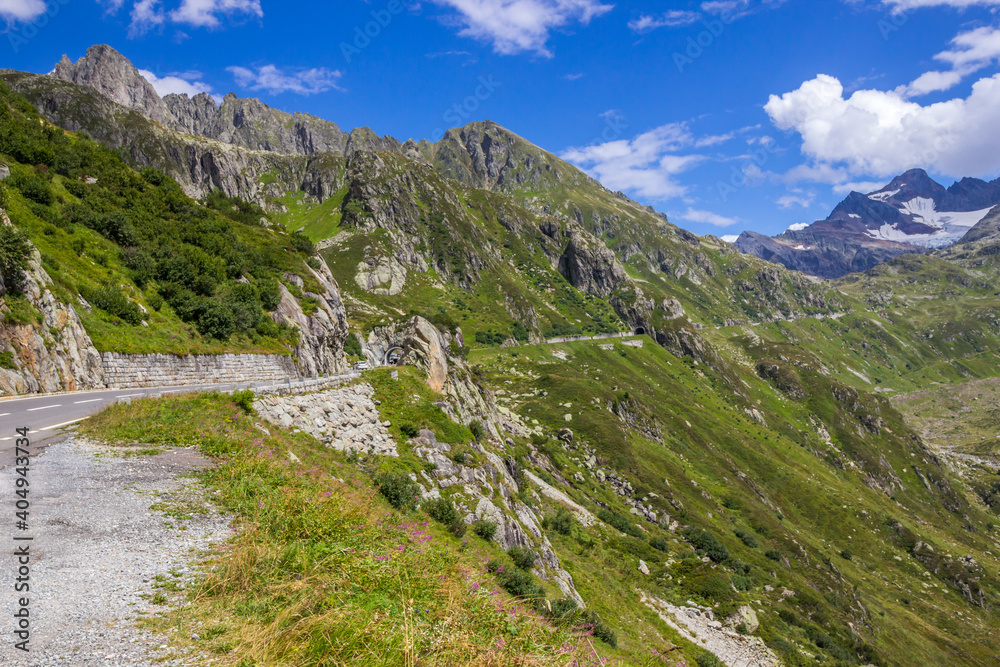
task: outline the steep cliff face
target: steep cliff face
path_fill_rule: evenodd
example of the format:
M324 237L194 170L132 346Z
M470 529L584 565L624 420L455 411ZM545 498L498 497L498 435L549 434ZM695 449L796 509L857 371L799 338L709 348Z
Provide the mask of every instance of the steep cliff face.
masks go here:
M24 285L24 298L39 315L38 321L24 324L0 323L0 352L10 353L10 368L0 368L0 394L16 394L73 390L100 387L105 383L101 357L83 327L73 306L59 303L48 288L51 281L42 267L39 252L33 249ZM10 305L0 297L0 313L10 312ZM6 213L0 209L0 224L11 226Z
M559 261L559 270L570 282L576 288L589 294L602 297L610 296L620 285L628 279L624 269L613 252L597 239L577 225L568 231L569 243Z
M321 286L322 294L303 290L303 295L314 300L316 305L315 311L307 315L299 302L283 284L280 288L281 300L278 307L272 314L273 321L296 327L299 332L299 342L294 354L301 374L305 376L337 373L348 369L343 349L348 333L348 327L346 313L337 283L323 262L320 269L312 271ZM302 290L306 284L297 276L289 274L284 277Z

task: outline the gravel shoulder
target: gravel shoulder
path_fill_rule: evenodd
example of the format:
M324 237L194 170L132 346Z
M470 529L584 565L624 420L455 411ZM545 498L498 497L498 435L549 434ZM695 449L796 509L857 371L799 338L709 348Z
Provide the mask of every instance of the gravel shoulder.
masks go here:
M151 601L163 581L185 586L195 574L195 560L214 544L222 543L231 536L230 519L213 508L205 490L190 474L212 464L194 449L169 448L156 455L122 456L123 449L106 447L73 436L65 442L50 445L30 463L30 530L23 532L15 529L15 469L10 464L0 469L0 514L3 561L0 565L0 633L0 664L21 666L162 665L205 664L198 656L174 657L166 647L167 639L136 627L138 618L166 609ZM15 649L14 614L21 593L13 592L18 563L13 536L31 535L30 653Z

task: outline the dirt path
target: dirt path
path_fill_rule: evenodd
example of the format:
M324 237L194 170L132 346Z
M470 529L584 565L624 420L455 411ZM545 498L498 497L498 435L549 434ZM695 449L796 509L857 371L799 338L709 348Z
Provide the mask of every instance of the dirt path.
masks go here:
M151 603L158 577L181 586L188 584L193 573L191 564L197 553L230 537L229 520L211 507L200 484L186 476L210 463L193 449L168 449L157 455L121 457L121 449L111 449L73 438L50 446L30 462L30 530L16 530L15 483L17 472L10 464L0 469L0 537L3 541L0 571L0 664L21 666L162 665L204 664L203 659L171 657L164 638L135 627L137 617L164 609ZM28 595L31 629L29 654L15 648L14 615L22 595ZM18 565L15 548L30 543L30 594L13 592ZM14 536L33 536L32 542L14 542Z

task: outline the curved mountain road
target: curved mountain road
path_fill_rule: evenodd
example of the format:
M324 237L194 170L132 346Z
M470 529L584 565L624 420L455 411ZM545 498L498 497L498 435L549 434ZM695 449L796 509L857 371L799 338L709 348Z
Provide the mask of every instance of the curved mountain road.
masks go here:
M126 401L136 398L205 391L216 391L229 392L248 388L256 391L309 384L308 380L249 383L229 383L122 389L102 389L40 395L29 395L0 399L0 465L13 457L18 428L28 428L32 451L66 438L61 429L90 416L119 401ZM356 377L356 372L341 376L344 380Z

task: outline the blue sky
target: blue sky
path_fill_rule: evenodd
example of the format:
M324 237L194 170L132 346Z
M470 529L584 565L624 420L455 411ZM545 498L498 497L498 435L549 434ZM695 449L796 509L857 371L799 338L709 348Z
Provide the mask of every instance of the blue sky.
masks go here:
M946 185L963 176L1000 177L1000 0L727 0L654 2L635 0L339 0L328 2L274 2L270 0L0 0L0 14L6 21L3 67L46 73L64 53L76 60L94 43L109 43L130 58L162 92L199 91L257 97L279 109L310 112L349 128L363 126L400 138L436 138L448 127L488 118L580 166L609 186L667 213L674 223L702 234L729 235L748 229L773 234L796 224L822 219L851 189L872 190L908 168L923 167Z

